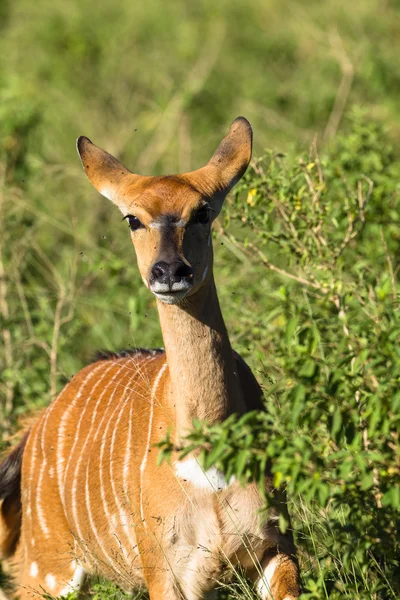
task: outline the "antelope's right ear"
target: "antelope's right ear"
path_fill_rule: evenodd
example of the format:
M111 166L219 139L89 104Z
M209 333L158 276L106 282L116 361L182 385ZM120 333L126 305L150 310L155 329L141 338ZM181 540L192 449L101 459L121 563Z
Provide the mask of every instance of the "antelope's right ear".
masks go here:
M82 136L77 139L77 150L88 178L97 191L110 200L118 204L116 199L117 191L123 180L127 175L132 175L132 173L110 154L93 144L87 137Z

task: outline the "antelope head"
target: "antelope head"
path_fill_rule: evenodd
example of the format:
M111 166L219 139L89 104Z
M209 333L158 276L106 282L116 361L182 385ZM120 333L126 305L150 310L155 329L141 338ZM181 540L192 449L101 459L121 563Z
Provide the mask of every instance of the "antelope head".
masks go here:
M128 222L141 276L148 289L163 302L169 304L179 304L187 296L194 294L212 273L213 257L211 238L211 224L220 212L225 196L244 174L250 161L252 148L252 130L248 121L241 116L232 123L229 133L222 141L208 163L202 168L185 174L155 177L138 175L131 172L112 156L96 146L86 137L80 137L77 142L77 149L88 178L98 191L117 205Z

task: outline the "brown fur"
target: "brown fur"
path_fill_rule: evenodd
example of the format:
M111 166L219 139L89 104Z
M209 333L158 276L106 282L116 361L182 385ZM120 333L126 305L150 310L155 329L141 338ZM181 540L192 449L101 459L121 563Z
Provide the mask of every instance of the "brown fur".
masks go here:
M78 373L33 426L23 454L21 491L23 511L20 548L21 564L17 579L20 599L46 591L54 595L68 593L67 582L84 571L88 574L100 573L128 589L145 586L154 600L201 600L225 573L241 565L257 585L263 599L293 600L299 596L298 571L291 534L281 535L274 510L262 522L259 511L263 501L255 483L242 488L236 481L226 482L215 469L205 475L193 454L181 463L175 453L170 462L158 466L156 445L170 431L175 444L181 444L195 417L217 424L231 414L263 409L260 387L244 361L232 351L218 300L212 271L213 261L210 224L196 224L192 217L205 202L211 207L213 219L219 213L225 195L244 173L251 156L251 127L245 119L238 118L206 167L188 174L165 177L142 177L131 173L115 159L92 144L87 138L79 138L78 147L86 173L95 187L117 204L124 215L134 215L143 225L131 234L144 284L152 290L152 266L158 261L179 261L193 269L187 295L176 303L156 300L166 352L104 356ZM267 587L261 585L264 568L269 578ZM164 224L167 217L172 224L167 230Z

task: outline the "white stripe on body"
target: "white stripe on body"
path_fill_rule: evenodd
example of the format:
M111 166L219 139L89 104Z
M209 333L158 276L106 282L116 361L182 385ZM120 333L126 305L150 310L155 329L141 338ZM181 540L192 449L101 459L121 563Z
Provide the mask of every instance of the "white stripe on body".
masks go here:
M118 524L120 524L127 538L130 545L130 549L133 549L136 545L136 540L130 535L129 526L129 518L120 501L121 494L118 491L115 485L113 462L113 458L116 434L117 433L119 424L126 405L130 398L130 394L126 394L116 421L111 438L110 451L110 481L115 503L116 503L118 512ZM127 551L122 544L122 547L124 554L127 559L129 558L130 550ZM131 428L131 422L128 427ZM131 411L133 404L132 400ZM115 533L115 526L114 529L114 534ZM128 431L129 436L129 430Z
M154 381L151 394L151 399L149 419L149 423L147 441L145 450L142 462L140 468L140 512L143 525L147 527L144 516L143 503L143 477L147 462L149 447L150 447L152 426L153 422L154 408L154 403L159 383L167 367L167 363L165 362L160 369L160 370Z
M79 399L82 395L84 386L89 382L100 369L104 368L104 361L96 367L92 369L82 382L75 396L71 402L66 408L59 424L57 439L56 462L57 460L57 479L59 494L65 511L65 499L64 495L65 485L65 475L68 469L69 463L71 459L72 452L76 444L76 437L72 448L67 463L65 466L64 445L66 434L66 426L70 413L76 405ZM56 401L61 397L60 395Z
M114 424L114 416L120 407L118 403L112 412L108 417L108 421L101 438L100 449L99 472L100 478L100 493L102 502L102 506L106 515L110 531L116 538L122 548L126 558L129 559L129 551L127 552L119 539L117 534L119 522L117 520L117 515L112 513L109 509L106 496L104 479L103 475L105 466L104 461L104 454L107 444L108 433L111 425ZM139 395L138 388L138 383L136 380L134 389L124 385L124 392L120 401L123 409L126 403L126 398L130 396L130 393L134 392L136 396ZM130 376L132 378L140 372L139 368L133 369L129 369L126 365L122 365L134 374ZM136 546L136 540L126 534L130 543L130 549ZM118 495L113 488L114 496L114 500L118 502ZM115 565L115 561L113 559L114 568L124 577ZM111 438L114 439L114 434L116 430L116 425L114 425L114 430ZM110 478L112 489L113 485L112 473ZM110 447L110 462L111 464L112 452ZM152 360L158 357L152 356L151 359ZM144 399L148 395L141 395ZM122 414L120 412L119 419ZM134 404L132 400L132 406Z
M84 440L84 443L74 469L71 480L71 486L70 495L72 506L72 512L73 520L78 538L81 542L83 538L79 521L78 502L78 485L79 471L83 458L87 459L83 451L84 451L92 429L98 407L104 395L114 380L119 371L119 369L111 379L109 383L103 388L97 400L93 411L90 429ZM108 373L116 367L115 363L111 362L102 375L92 388L84 408L81 413L76 432L75 442L79 439L81 427L85 413L90 404L90 400L93 396L96 389L101 386L102 381L103 381ZM75 443L70 456L71 457L77 444Z
M44 473L47 465L47 461L44 457L41 463L37 485L36 492L36 506L37 518L39 526L43 533L46 539L50 539L50 530L47 524L46 518L41 504L42 488Z
M111 564L115 570L123 577L126 577L119 569L112 556L108 552L101 539L95 522L92 515L90 496L90 489L88 484L89 480L89 474L90 458L87 464L86 472L85 495L85 502L87 507L91 528L94 534L98 544L103 554L111 567ZM106 418L108 418L107 429L112 421L112 417L119 404L118 402L113 411L111 417L108 412L108 409L111 405L116 392L121 384L116 384L105 409L102 418L99 423L93 440L94 444L98 438L99 432L104 432L103 425ZM103 501L104 488L102 475L101 460L101 453L100 451L99 463L100 493ZM124 386L125 390L123 395L119 402L123 401L124 395L130 392L128 385L130 382L132 376L128 373L128 378ZM107 521L110 521L110 516L106 510ZM119 372L123 370L121 364L121 368ZM103 444L101 446L102 449Z
M39 526L47 540L50 536L50 530L48 526L44 510L42 504L42 490L43 480L47 466L46 450L45 443L46 428L47 428L49 417L56 407L61 398L69 391L69 383L47 409L43 417L40 436L40 444L42 456L36 491L36 503L37 515ZM33 480L34 464L38 453L39 452L32 453L33 459L31 463L30 475L30 479ZM30 504L32 501L32 486L30 486ZM31 545L34 545L34 539L32 534L31 539ZM34 443L38 442L39 434ZM54 474L54 468L50 469ZM49 470L49 475L52 476L52 474Z
M92 515L90 496L90 489L88 483L89 478L88 478L90 463L90 458L89 458L86 469L85 500L88 511L90 523L93 532L100 548L108 562L121 577L125 577L124 573L118 568L118 564L114 560L114 559L107 551L101 539L95 522ZM100 433L104 434L108 429L112 420L112 416L118 406L118 403L112 412L111 417L108 410L112 404L115 394L121 384L117 383L108 401L102 417L99 423L94 437L93 442L95 445ZM107 519L108 523L111 517L108 513L103 501L104 489L104 485L101 466L103 445L102 442L100 446L99 467L99 474L100 494ZM126 384L123 384L126 393L128 389L127 385L130 381L131 376L128 372L128 378ZM103 426L106 419L108 419L105 431ZM121 371L123 366L125 365L121 365Z
M30 536L25 536L25 543L28 545L34 546L35 542L33 525L32 512L33 484L36 482L35 471L36 460L38 455L38 451L36 445L38 442L37 437L32 437L32 447L30 455L29 482L27 494L28 497L27 502L26 517L29 517L30 525ZM24 455L28 456L28 454L25 450ZM25 490L22 490L23 495ZM28 439L28 445L30 440Z

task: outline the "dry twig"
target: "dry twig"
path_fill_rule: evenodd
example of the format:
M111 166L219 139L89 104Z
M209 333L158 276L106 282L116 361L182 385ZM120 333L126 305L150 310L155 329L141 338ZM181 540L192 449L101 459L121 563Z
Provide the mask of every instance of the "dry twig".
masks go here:
M345 50L343 42L338 32L333 29L329 37L333 53L338 61L342 71L342 77L337 92L334 104L325 129L322 142L326 143L335 137L349 96L354 76L354 68Z

